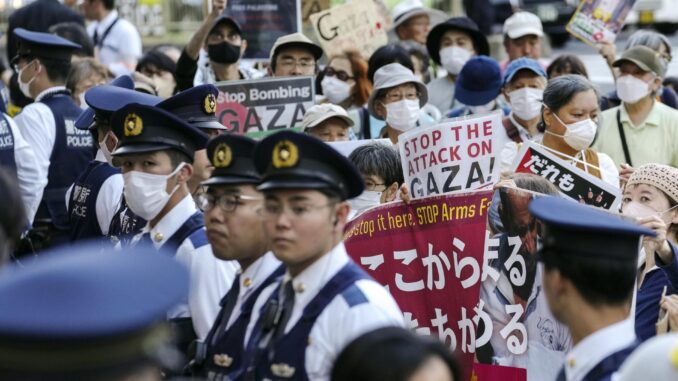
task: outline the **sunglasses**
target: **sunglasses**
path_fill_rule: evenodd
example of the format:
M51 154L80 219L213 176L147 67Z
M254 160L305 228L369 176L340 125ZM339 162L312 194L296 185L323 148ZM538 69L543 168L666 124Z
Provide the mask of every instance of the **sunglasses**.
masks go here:
M354 79L354 77L349 76L345 71L341 70L338 71L328 66L325 71L325 75L331 77L335 77L342 81L346 82L350 80Z

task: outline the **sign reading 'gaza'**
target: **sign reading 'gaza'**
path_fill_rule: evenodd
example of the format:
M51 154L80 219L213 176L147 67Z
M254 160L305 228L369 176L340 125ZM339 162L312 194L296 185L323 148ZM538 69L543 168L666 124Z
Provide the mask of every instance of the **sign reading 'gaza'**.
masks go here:
M226 126L230 133L242 134L291 128L299 125L306 110L314 104L315 91L313 77L284 77L277 78L249 80L218 83L219 95L217 99L217 108L216 115L222 125Z

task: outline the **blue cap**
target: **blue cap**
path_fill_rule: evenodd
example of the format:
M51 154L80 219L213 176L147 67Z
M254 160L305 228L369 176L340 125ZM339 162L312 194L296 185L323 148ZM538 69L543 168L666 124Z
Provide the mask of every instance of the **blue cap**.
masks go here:
M210 178L201 185L254 184L258 184L261 178L254 164L254 152L256 145L256 141L248 137L231 134L223 134L210 139L207 145L207 154L210 161L214 168Z
M208 136L196 128L167 111L154 106L131 103L114 112L111 121L112 131L119 140L116 150L111 155L118 156L153 152L163 150L176 150L185 154L190 158L194 157L195 151L204 149L207 142Z
M185 300L188 294L189 278L187 270L170 256L155 252L152 248L134 248L122 252L110 250L102 252L101 245L92 243L60 248L44 254L27 263L11 265L4 269L0 278L0 370L16 374L44 372L74 374L85 369L92 370L126 365L148 356L159 346L166 345L169 338L163 324L168 310Z
M613 261L637 261L640 240L641 236L655 236L654 231L628 221L618 216L593 207L577 203L571 200L559 197L550 196L538 197L529 204L529 211L545 225L542 235L543 246L541 252L547 251L566 256L576 256L607 259Z
M72 42L54 34L30 31L22 28L15 28L13 32L19 43L16 57L11 58L14 61L22 56L33 57L39 57L70 61L72 54L77 50L82 49L81 45Z
M224 126L220 124L216 116L217 99L219 92L217 88L211 84L205 84L193 87L178 93L158 104L157 107L161 108L170 112L194 126L200 129L213 130L227 130Z
M503 82L503 86L504 86L513 79L517 72L521 70L529 70L533 72L537 75L542 77L547 78L547 75L543 68L539 62L533 59L525 57L523 57L512 61L507 67L504 75Z
M492 57L482 56L477 56L468 60L462 69L455 84L455 98L465 105L472 106L477 106L484 105L497 98L500 93L502 85L501 80L501 70L498 63Z
M75 127L79 129L84 130L96 127L94 123L95 117L109 120L113 112L130 103L136 103L150 105L154 105L163 100L161 98L147 94L135 91L133 79L128 75L124 75L115 79L108 85L104 85L96 86L88 90L85 94L85 101L89 107L83 111L75 122Z
M353 198L362 193L364 189L364 184L361 175L354 164L332 147L320 140L307 134L303 134L290 131L282 131L271 135L262 140L257 146L254 153L255 166L262 175L262 182L257 189L264 191L282 189L327 189L335 191L343 200Z

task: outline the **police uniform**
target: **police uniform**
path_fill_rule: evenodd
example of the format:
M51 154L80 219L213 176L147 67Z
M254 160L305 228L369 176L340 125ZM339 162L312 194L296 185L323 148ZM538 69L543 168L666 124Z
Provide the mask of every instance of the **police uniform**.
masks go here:
M246 356L247 370L246 379L299 380L328 380L333 360L349 342L364 332L383 326L404 326L403 316L392 296L351 260L341 242L294 278L287 271L281 282L277 282L266 288L257 300L246 336L247 348ZM361 176L351 162L328 145L308 135L285 131L267 137L259 143L254 154L256 167L262 175L262 182L258 189L265 192L288 189L300 189L333 190L344 200L360 195L364 188Z
M278 280L284 274L284 268L271 252L267 252L240 272L231 288L221 301L221 310L204 342L204 353L198 353L197 361L204 364L202 374L209 380L230 380L242 376L245 332L250 320L255 302L260 293L267 287ZM210 140L207 147L208 157L214 168L211 178L202 184L208 187L218 187L222 185L237 185L248 184L257 185L260 181L260 176L254 165L253 154L256 142L250 138L234 135L220 135Z
M579 204L557 197L542 197L532 201L529 207L530 212L544 223L543 246L538 255L543 256L546 251L551 256L566 255L570 257L577 256L603 259L612 263L627 263L636 266L641 235L655 236L653 231L588 206ZM636 338L632 318L628 318L598 330L590 334L577 343L566 357L564 366L556 380L579 381L595 381L610 380L628 356L640 344ZM630 292L633 285L629 285Z
M135 238L133 244L152 244L155 248L172 254L190 269L191 285L188 299L169 313L169 318L175 321L180 331L184 333L183 340L187 346L193 339L192 332L201 340L206 336L219 310L219 302L224 294L229 290L238 269L237 264L216 259L213 255L205 233L203 216L190 195L187 195L153 226L147 224ZM165 150L175 150L193 157L195 150L203 148L207 140L206 135L190 125L166 111L156 107L137 104L130 104L115 112L112 118L112 131L119 140L117 147L113 154L116 159L125 156Z
M126 379L145 367L169 366L167 354L174 352L164 318L167 310L186 296L189 281L186 269L175 261L151 250L136 249L121 253L110 250L93 255L101 246L91 244L64 247L28 262L9 265L0 278L0 380L68 380Z
M89 163L86 169L76 180L67 193L66 201L69 218L70 237L71 241L92 238L100 238L108 235L115 216L123 206L123 189L124 183L120 170L110 165L100 148L94 160ZM81 130L89 130L93 136L97 136L97 121L108 123L113 112L129 103L136 103L153 105L158 103L161 99L157 97L133 91L134 84L131 76L122 76L115 79L111 84L94 87L85 93L85 101L90 107L81 113L80 117L76 120L75 127Z
M25 107L15 119L25 139L32 148L38 163L37 168L48 180L43 192L38 192L42 198L34 220L46 222L52 233L52 244L59 244L68 240L68 216L65 203L65 194L68 188L86 168L89 161L94 157L93 140L88 131L76 129L74 123L82 111L74 102L69 91L63 86L55 86L45 90L35 97L35 102ZM40 57L69 62L74 50L82 47L55 35L28 31L18 27L14 32L19 42L17 57Z
M193 87L180 92L158 104L157 106L170 112L204 132L208 133L214 130L226 131L226 127L219 123L216 114L217 99L219 92L215 86L210 84L206 84Z

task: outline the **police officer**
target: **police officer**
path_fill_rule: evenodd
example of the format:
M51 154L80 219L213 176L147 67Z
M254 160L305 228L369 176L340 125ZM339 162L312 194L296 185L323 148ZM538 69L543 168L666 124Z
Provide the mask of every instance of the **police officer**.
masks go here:
M207 153L214 170L210 179L203 183L207 191L199 196L200 205L205 212L205 219L207 234L215 256L223 260L237 260L242 270L237 276L231 289L221 301L222 308L204 343L204 375L210 380L236 379L242 372L245 331L249 323L255 301L263 289L267 287L283 275L284 268L270 250L270 245L265 235L260 216L263 205L263 195L256 188L260 181L260 176L254 165L253 153L257 142L247 137L232 135L221 135L210 140L207 146Z
M539 253L540 259L544 265L542 280L549 306L555 317L570 329L574 345L557 380L578 381L609 380L628 356L639 344L635 335L633 319L629 319L632 296L635 282L641 236L655 236L653 231L604 212L561 198L546 196L531 202L529 211L543 223L543 246Z
M163 321L167 310L184 298L188 291L189 278L185 268L169 257L147 250L136 249L123 253L109 251L92 255L100 246L80 245L61 248L27 263L7 266L0 281L0 381L55 380L83 381L100 380L122 381L127 380L160 381L159 367L174 365L167 362L173 352L169 332Z
M23 94L33 99L35 103L26 106L16 118L16 122L27 142L33 149L41 176L48 178L47 186L36 193L42 200L36 213L34 227L38 231L47 231L47 238L42 240L45 245L56 245L68 241L68 216L65 203L65 193L77 176L85 170L88 163L93 157L93 140L88 131L75 129L74 122L82 111L74 102L64 84L70 69L70 60L74 50L81 49L79 45L54 35L17 28L14 33L20 43L17 54L12 61L18 74L19 85Z
M361 175L349 160L325 143L308 135L285 131L269 136L260 142L254 152L255 164L262 177L262 183L257 188L265 194L263 213L265 231L272 244L272 251L287 267L284 278L263 291L256 303L247 336L247 379L328 379L334 359L345 345L362 333L383 326L400 326L404 324L402 314L391 295L379 284L362 271L349 257L342 242L343 234L350 208L346 200L360 194L364 188Z
M182 91L162 102L157 106L172 113L200 130L212 138L225 132L226 128L220 124L216 116L216 110L218 90L214 85L207 84L198 86ZM197 196L201 183L209 178L210 174L210 163L205 149L196 150L193 164L194 172L188 185L192 195Z
M213 255L205 234L203 214L198 210L189 192L187 184L193 172L192 164L195 151L205 147L207 136L194 127L166 111L156 107L130 103L114 113L112 119L112 131L119 140L113 156L121 166L124 182L124 195L130 209L148 222L132 243L138 245L153 245L156 249L168 252L189 268L191 277L191 288L188 300L169 314L181 335L181 345L187 347L196 337L204 340L219 310L219 302L229 289L238 268L237 264L218 260Z
M125 75L117 78L108 85L97 86L85 92L85 101L90 107L82 113L75 123L76 128L82 130L89 130L95 138L99 148L95 159L89 163L86 169L76 180L67 193L67 206L69 217L70 237L71 241L90 238L100 238L108 235L115 217L122 205L123 179L118 168L113 167L111 154L117 143L117 139L111 131L110 119L114 111L129 103L136 103L154 105L161 101L160 98L134 91L134 82L130 76Z

